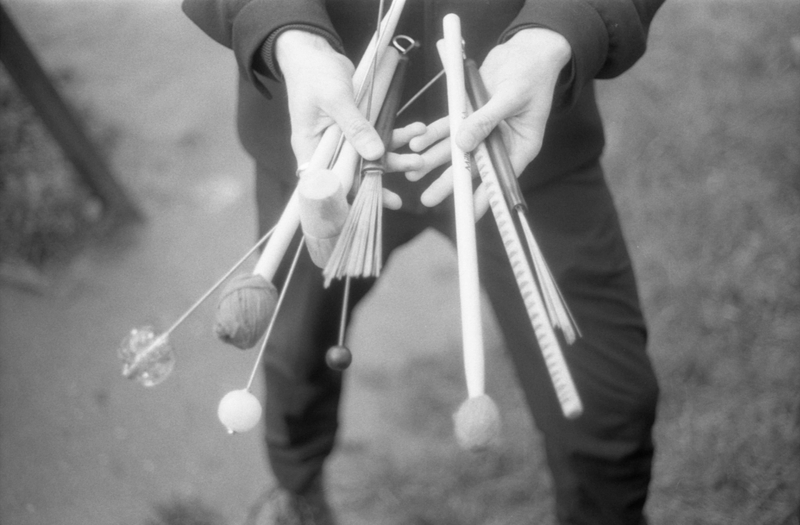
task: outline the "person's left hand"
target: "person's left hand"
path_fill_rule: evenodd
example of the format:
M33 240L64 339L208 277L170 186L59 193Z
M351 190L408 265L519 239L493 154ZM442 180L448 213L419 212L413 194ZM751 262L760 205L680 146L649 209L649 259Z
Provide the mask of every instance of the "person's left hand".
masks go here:
M456 138L456 144L466 152L472 151L499 125L514 170L517 175L537 156L541 148L545 128L551 109L555 88L561 71L571 60L571 48L564 36L544 28L533 28L520 31L506 42L492 49L481 66L480 72L491 98L486 105L478 109L464 120ZM417 181L437 167L450 162L449 119L445 117L427 126L426 132L410 140L409 149L422 153L424 167L406 173L408 180ZM421 202L430 208L440 203L453 191L452 169L448 168L422 193ZM479 218L488 208L488 199L483 188L479 187L475 194L475 213Z

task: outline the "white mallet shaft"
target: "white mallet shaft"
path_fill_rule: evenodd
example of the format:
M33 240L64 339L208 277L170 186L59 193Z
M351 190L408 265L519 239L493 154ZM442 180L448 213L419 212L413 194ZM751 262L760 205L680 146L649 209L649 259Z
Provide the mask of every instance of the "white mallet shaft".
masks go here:
M464 363L469 398L484 395L485 368L476 236L475 232L472 181L469 156L457 146L455 139L465 115L467 104L464 75L462 41L460 20L457 15L449 14L443 18L444 44L443 63L446 73L453 177L456 233Z

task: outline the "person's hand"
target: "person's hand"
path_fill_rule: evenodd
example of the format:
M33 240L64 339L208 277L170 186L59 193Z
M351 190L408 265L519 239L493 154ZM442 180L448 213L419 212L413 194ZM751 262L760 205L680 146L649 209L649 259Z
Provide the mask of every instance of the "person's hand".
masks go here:
M481 75L491 98L488 103L465 119L456 138L457 145L467 152L473 151L499 124L514 171L518 175L539 153L552 104L555 88L560 74L571 58L571 48L565 38L559 34L544 28L523 29L507 41L491 50L480 68ZM446 117L428 125L425 133L410 140L409 147L413 151L422 153L423 168L405 173L409 180L418 180L435 168L450 162L449 121ZM452 192L452 171L449 167L420 197L425 206L436 206ZM476 215L480 216L488 206L488 199L483 188L476 190Z
M275 46L275 55L286 85L291 126L291 144L299 167L310 160L325 130L334 123L338 125L345 137L353 146L360 156L368 160L376 160L384 154L385 148L378 133L356 106L352 78L355 69L349 59L332 48L325 38L310 32L299 30L287 30L278 36ZM402 155L391 153L386 155L387 173L412 171L422 168L422 157L416 153ZM426 128L423 124L416 123L401 130L395 131L390 149L406 145L411 138L424 132ZM384 202L387 207L395 209L401 207L400 197L390 192L384 192Z
M378 134L357 108L352 81L354 67L347 57L335 51L325 38L310 32L299 30L287 30L278 36L275 45L275 56L284 78L286 86L291 125L291 144L299 166L310 160L325 130L334 123L338 125L347 139L361 156L369 160L379 159L385 149Z

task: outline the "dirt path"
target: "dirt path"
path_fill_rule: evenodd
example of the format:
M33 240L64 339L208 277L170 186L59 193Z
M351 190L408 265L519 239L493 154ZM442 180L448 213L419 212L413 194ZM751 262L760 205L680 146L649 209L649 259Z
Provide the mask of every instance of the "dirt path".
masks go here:
M211 336L212 300L173 335L179 363L171 379L150 391L121 379L115 347L132 326L151 322L163 328L172 322L253 243L254 234L250 163L237 144L233 125L235 68L231 56L185 20L176 2L34 2L10 1L9 9L49 70L72 74L69 97L119 134L112 165L147 213L148 223L131 238L81 257L45 298L5 286L0 293L0 522L19 524L140 524L153 514L152 505L175 498L198 499L221 514L226 523L241 523L249 506L270 481L263 466L259 431L229 439L216 419L216 403L225 392L245 385L255 354L232 352ZM458 336L455 310L446 308L456 300L451 252L430 235L394 259L386 278L355 321L352 346L357 357L346 396L343 450L332 463L334 497L339 503L355 500L350 491L363 467L352 460L352 452L395 433L376 394L373 377L401 368L406 360L427 354L431 348L450 349ZM390 310L403 313L389 324L380 322Z

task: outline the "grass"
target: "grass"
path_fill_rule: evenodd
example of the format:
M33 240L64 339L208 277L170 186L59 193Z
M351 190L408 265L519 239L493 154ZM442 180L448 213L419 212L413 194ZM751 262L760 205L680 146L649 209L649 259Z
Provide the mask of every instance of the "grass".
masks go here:
M800 14L791 2L672 1L664 7L652 29L650 49L644 60L621 78L599 84L602 110L608 121L609 145L605 163L634 259L651 333L650 350L662 384L662 397L656 430L657 456L648 511L653 524L797 524L800 495L800 219L800 59L793 55L788 41L800 25ZM497 454L482 458L463 454L452 444L450 415L460 403L461 377L452 377L459 363L442 360L408 364L408 377L386 393L387 418L398 419L403 430L391 442L361 461L366 461L362 500L350 504L365 507L375 505L383 523L424 524L551 523L553 519L548 474L537 439L529 437L530 423L507 370L488 380L500 402L508 438ZM397 452L398 443L406 443L408 452Z
M178 497L169 501L154 505L153 513L153 517L147 520L146 525L223 525L225 520L214 510L198 499L191 498L187 499Z
M609 158L610 174L634 251L652 333L651 348L664 388L657 437L660 446L650 508L655 522L770 524L785 521L800 504L800 321L800 192L798 81L800 73L788 43L800 20L795 8L786 1L767 5L725 2L681 3L665 9L648 59L624 81L631 94L624 99L605 93L609 111L621 113L633 134L620 130L619 147ZM681 26L680 36L665 28ZM633 156L635 165L624 163Z
M651 333L650 351L661 381L662 397L656 430L657 456L648 510L653 524L796 524L800 493L800 224L800 64L790 51L789 39L800 27L800 14L791 1L669 1L652 27L650 50L642 61L622 77L599 85L602 110L608 121L607 171L633 255ZM505 440L498 451L479 457L459 451L452 437L451 416L464 394L458 350L441 357L410 360L399 377L372 377L374 391L391 426L391 438L370 448L342 449L346 459L359 465L361 473L343 503L343 510L374 518L372 523L423 525L553 523L551 486L540 444L506 362L492 358L487 387L503 412ZM92 217L90 201L25 108L9 112L8 80L0 76L0 138L0 254L11 253L36 265L73 251L80 241L75 236ZM174 501L157 507L152 523L217 523L220 518L197 502ZM22 123L22 132L7 133L12 114Z

